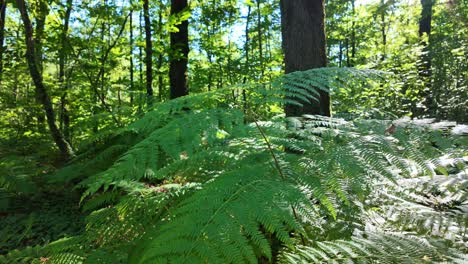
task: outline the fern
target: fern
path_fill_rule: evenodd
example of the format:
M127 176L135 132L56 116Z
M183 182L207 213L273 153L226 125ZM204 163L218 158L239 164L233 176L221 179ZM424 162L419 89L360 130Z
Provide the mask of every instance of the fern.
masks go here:
M280 259L280 263L420 263L462 260L463 256L457 256L455 253L453 257L447 257L447 251L444 252L440 245L436 246L425 239L407 234L378 232L379 233L366 233L364 237L354 237L349 240L341 240L316 242L314 246L298 246L292 250L287 250L281 253ZM448 248L443 249L448 251Z
M327 91L381 79L382 72L327 68L287 74L268 85L246 84L181 98L157 105L144 116L128 126L96 137L70 166L53 175L58 182L81 181L75 186L83 192L81 203L83 209L90 212L86 224L86 230L80 235L45 246L34 258L45 257L57 262L114 263L211 263L306 262L389 262L448 261L462 258L466 219L462 212L466 201L466 185L463 180L455 181L444 189L434 190L440 182L439 173L452 171L454 167L437 158L447 154L457 157L456 168L462 173L463 138L440 131L434 123L429 129L417 124L397 123L396 133L389 135L384 134L389 121L346 120L307 115L300 117L286 118L273 110L287 103L300 105L315 98L320 90ZM419 228L419 219L429 219L428 215L435 216L441 209L422 195L429 190L444 207L443 220L436 225L456 237L452 250L447 251L448 236L435 233L433 224ZM244 92L247 98L245 102L238 95ZM401 201L414 206L405 209ZM435 237L444 243L434 243ZM405 216L409 216L413 222L408 222Z

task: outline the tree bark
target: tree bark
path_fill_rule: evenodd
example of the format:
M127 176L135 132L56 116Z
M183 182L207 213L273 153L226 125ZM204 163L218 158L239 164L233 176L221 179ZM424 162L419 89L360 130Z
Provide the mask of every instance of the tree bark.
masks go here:
M244 74L243 81L244 85L247 81L247 77L250 72L250 60L249 53L250 37L249 35L250 31L249 24L250 26L251 12L251 7L252 6L248 5L248 10L246 18L245 35L245 44L244 42L245 57ZM242 94L243 110L244 114L246 114L248 105L247 104L247 97L246 90L242 88Z
M35 30L34 34L35 52L35 58L38 68L40 74L42 75L43 70L42 57L43 50L42 47L42 41L44 33L47 14L49 11L47 3L43 0L39 0L34 2L33 6L36 15L35 20ZM42 112L39 112L37 116L39 131L45 132L45 120L46 118ZM39 105L41 102L40 95L37 90L35 90L36 94L35 93L36 101Z
M6 7L7 5L6 0L0 0L0 88L1 86L3 74L3 63L4 45L4 34L6 14Z
M70 143L70 118L67 107L68 102L67 97L68 92L67 89L67 85L65 79L66 77L65 68L67 56L68 38L69 23L73 4L73 0L67 0L62 32L61 33L61 49L59 52L59 85L62 89L61 104L61 129L66 140Z
M43 48L43 44L42 42L44 34L45 28L45 24L47 16L49 10L47 2L44 1L46 0L38 0L35 7L36 8L35 31L34 41L36 50L35 54L39 69L42 74L42 72L43 67L42 62Z
M355 23L356 18L355 5L355 0L351 0L352 12L352 16L351 35L351 67L354 66L356 57L356 21Z
M343 57L343 45L341 39L339 42L339 53L338 57L339 61L339 65L340 69L342 67Z
M169 71L170 83L170 98L172 99L187 95L188 95L188 79L187 68L189 48L188 41L188 21L186 20L181 22L178 26L177 24L178 32L171 32L170 37L171 52L170 53L170 67ZM171 0L171 15L176 15L184 11L188 6L187 0Z
M250 28L249 28L251 16L251 7L249 4L246 18L245 31L245 41L244 45L245 57L244 74L243 83L246 83L247 81L247 77L246 77L250 72L250 61L249 52L250 38L249 33L250 35Z
M285 65L286 73L297 71L302 71L314 68L325 67L327 63L326 56L326 47L324 23L325 14L324 11L324 0L280 0L281 17L282 43L285 56ZM305 102L303 107L287 104L286 103L285 110L287 116L299 116L303 114L317 114L326 116L330 116L330 98L328 92L320 91L320 96L317 101Z
M264 76L264 71L265 71L264 67L263 48L263 37L261 21L261 5L260 0L257 0L257 21L258 41L259 56L260 70L260 80L262 80Z
M421 4L422 8L421 17L419 21L419 36L422 37L425 35L429 36L431 32L432 10L433 4L434 4L433 0L421 0ZM422 41L427 45L428 44L426 41Z
M162 22L163 16L163 4L159 5L158 16L158 33L160 50L158 57L157 63L158 81L158 91L159 101L161 102L163 101L164 87L164 82L162 73L163 61L164 44L163 37L164 39L163 26L163 20Z
M129 38L130 54L129 52L130 72L130 105L133 106L134 94L134 70L133 49L134 44L133 29L133 2L134 1L130 0L130 5L132 8L131 12L130 10L129 25L129 34L130 34Z
M138 99L138 113L142 113L142 90L144 86L143 67L144 62L143 53L143 49L142 45L138 45L139 54L138 58L139 64L139 74ZM143 17L143 13L144 12L140 11L139 16L139 33L141 37L143 34L143 21L142 23Z
M421 0L421 4L422 8L421 16L419 22L419 36L421 40L422 48L422 52L420 60L420 64L418 66L418 72L420 77L425 85L425 91L421 94L424 96L425 100L424 104L426 108L426 113L433 113L435 109L431 93L431 84L430 79L432 74L431 67L431 58L429 45L430 45L431 24L432 16L432 11L434 0Z
M143 5L144 15L144 19L145 25L144 23L145 33L145 41L146 45L145 47L146 79L146 86L147 100L148 106L152 106L153 94L153 89L152 84L153 80L152 57L153 52L152 49L152 41L151 22L149 14L149 0L144 0Z
M386 55L387 38L386 31L386 23L385 19L386 15L386 7L385 0L381 0L381 8L380 12L381 26L381 32L383 49L381 57L381 62L385 61Z
M47 122L51 133L51 135L60 151L63 158L67 160L74 156L73 150L60 131L55 123L55 119L53 107L49 96L43 83L42 76L40 72L38 62L35 60L37 59L35 43L33 37L33 30L24 0L16 0L17 5L24 25L25 32L26 54L29 70L37 91L38 97L43 106L47 118Z

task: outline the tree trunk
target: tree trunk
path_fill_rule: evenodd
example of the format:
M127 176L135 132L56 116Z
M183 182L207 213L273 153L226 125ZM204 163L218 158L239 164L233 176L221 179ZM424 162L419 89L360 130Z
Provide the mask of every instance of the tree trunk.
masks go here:
M35 31L34 41L36 50L35 52L36 58L40 72L42 73L43 66L42 64L43 46L42 42L44 34L46 18L49 11L48 5L46 1L44 0L38 0L35 7L36 8Z
M33 37L33 31L30 19L29 18L24 0L16 0L17 5L23 21L25 32L26 53L26 57L31 76L35 85L40 101L42 104L47 118L47 122L52 136L64 159L69 159L74 156L73 150L60 131L55 123L55 118L52 104L43 82L38 63L36 60L37 59L35 43Z
M419 75L425 85L425 90L422 94L425 98L425 105L427 113L433 113L435 111L432 96L430 91L431 89L431 84L430 79L432 74L431 69L431 64L430 47L429 49L430 41L431 27L433 0L421 0L422 9L421 16L419 23L419 36L421 40L422 48L422 52L418 68Z
M386 14L386 7L385 0L381 0L381 8L380 12L381 26L381 30L382 42L383 48L381 58L381 62L385 61L386 55L387 38L386 31L386 24L385 20Z
M59 85L63 92L61 99L61 128L64 136L67 141L70 142L70 119L67 107L68 102L67 99L67 86L65 79L66 75L65 71L65 67L67 56L67 46L69 25L70 17L72 9L73 0L67 0L64 22L61 37L61 49L59 52Z
M164 82L162 73L163 61L164 44L163 37L164 39L163 26L163 10L162 10L164 5L160 4L162 5L159 5L158 16L158 32L160 51L158 57L157 63L158 81L158 91L159 101L161 102L163 101L164 87Z
M34 42L35 44L35 61L36 61L39 73L42 75L43 70L42 59L42 51L43 53L42 45L42 41L44 33L47 14L49 11L47 3L43 0L37 0L33 5L35 15L36 13L35 22ZM45 132L45 120L46 118L42 112L39 112L37 116L39 131ZM34 91L36 92L35 96L37 104L41 104L40 94L39 94L37 89Z
M323 0L280 0L281 15L282 43L285 56L285 65L286 73L297 71L302 71L314 68L325 67L327 62L326 59L326 48L324 22L325 15L324 12L324 4ZM303 107L287 104L286 103L285 110L287 116L299 116L303 114L317 114L326 116L330 116L330 98L328 92L320 91L320 97L317 101L305 102Z
M7 5L6 0L0 0L0 87L1 87L3 72L3 62L4 44L4 34L6 14L6 7Z
M346 67L351 67L350 55L349 50L350 50L349 45L349 40L347 37L345 40L346 57Z
M139 55L138 62L139 60L139 78L138 97L138 113L142 113L142 100L143 102L142 95L142 90L144 86L143 69L144 60L143 57L143 50L142 45L138 45ZM143 21L142 23L143 17L143 13L144 12L140 11L139 18L139 33L141 37L143 34Z
M263 48L262 37L263 37L261 21L261 9L260 0L257 0L257 21L258 41L259 56L260 70L260 80L262 80L264 76L264 67Z
M133 30L133 8L130 12L129 23L129 34L130 32L129 41L130 51L129 55L130 69L130 105L133 106L134 94L134 69L133 50L134 43ZM130 0L130 6L133 6L133 2L134 1Z
M343 45L341 39L339 42L339 55L338 57L339 61L339 65L340 69L342 67L343 57Z
M144 19L145 25L144 23L145 33L145 41L146 45L145 47L146 79L146 86L147 100L148 106L152 106L153 95L153 91L152 84L153 80L152 59L152 41L151 22L149 14L149 0L144 0L143 5L144 15Z
M249 27L251 15L251 6L249 5L246 19L245 36L245 43L244 45L245 55L244 76L243 81L244 85L247 81L247 77L250 72L250 66L249 51L250 39L249 34L250 32ZM247 104L247 97L246 90L242 88L242 94L243 108L244 114L246 114L248 105Z
M356 57L356 25L355 21L356 17L355 6L355 0L351 0L352 10L352 16L351 35L351 65L349 66L354 66Z
M245 57L244 74L243 83L246 83L247 81L247 77L246 77L250 72L250 64L249 53L250 37L249 35L250 31L249 27L251 16L251 7L249 4L248 9L247 15L246 17L245 36L245 41L244 45Z
M177 26L179 32L171 32L170 37L171 52L170 53L170 67L169 71L170 79L170 98L172 99L187 95L188 93L188 85L187 66L189 49L188 40L188 21L186 20ZM171 0L171 15L175 15L185 10L188 6L187 0Z

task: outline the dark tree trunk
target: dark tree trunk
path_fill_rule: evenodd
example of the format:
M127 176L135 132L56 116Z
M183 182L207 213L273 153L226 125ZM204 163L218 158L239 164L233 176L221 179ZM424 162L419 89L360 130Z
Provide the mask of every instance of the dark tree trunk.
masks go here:
M153 89L152 84L153 80L152 57L153 52L152 51L152 41L151 22L149 14L149 0L144 0L143 4L144 14L144 19L145 25L144 23L145 33L145 41L146 45L145 48L146 78L146 89L148 106L152 106L153 94Z
M129 31L130 35L129 38L130 52L129 56L130 68L130 105L133 105L134 95L134 69L133 50L134 43L133 34L133 10L130 11L129 24ZM133 1L130 1L130 6L133 6Z
M281 21L283 48L285 55L285 65L286 73L297 71L302 71L314 68L325 67L327 62L326 59L326 48L324 22L325 15L324 12L324 4L323 0L280 0L281 14ZM317 114L326 116L330 116L330 98L328 93L320 91L320 97L317 103L315 100L309 103L304 103L303 107L287 104L285 110L287 116L299 116L303 114Z
M64 159L68 159L74 156L73 151L70 145L63 136L55 123L55 118L52 104L43 82L38 63L36 60L37 59L35 43L33 37L33 31L30 19L29 18L24 0L16 0L17 5L23 21L25 32L26 54L29 70L37 91L38 97L43 106L47 118L47 122L52 136Z
M45 28L46 18L49 11L48 5L46 1L44 0L38 0L36 4L36 9L35 30L35 34L34 41L36 50L35 53L40 72L42 73L43 65L42 66L43 45L42 41L43 39Z
M381 57L381 61L383 62L385 60L386 56L387 34L386 36L386 24L385 20L386 14L386 7L385 0L381 0L381 8L380 12L381 26L381 32L383 49Z
M42 45L42 41L44 33L47 14L49 12L47 3L42 0L37 0L33 5L36 14L35 21L35 33L34 37L35 49L35 58L39 72L42 76L43 67L42 60L42 51L43 53ZM45 132L45 120L46 118L42 112L39 112L37 116L39 131ZM37 103L41 104L40 94L39 94L37 89L35 90L36 94L35 95Z
M419 23L419 36L422 37L422 36L427 34L428 38L431 32L432 10L433 4L433 0L421 0L422 9L421 16ZM422 42L427 45L428 43L424 41Z
M423 47L419 65L418 69L419 75L425 85L426 91L422 94L425 98L425 102L426 112L431 114L435 111L432 96L430 90L431 84L430 79L432 74L431 69L431 63L430 46L429 48L431 29L432 11L434 0L421 0L422 9L421 16L419 23L419 36Z
M163 20L162 22L163 16L163 5L159 5L158 16L158 33L159 41L158 45L159 45L161 51L159 53L157 62L158 82L158 91L159 101L161 102L163 101L164 87L164 82L162 73L163 61L163 56L164 44L163 37L164 39L163 26Z
M4 44L4 35L6 12L6 7L7 5L6 0L0 0L0 87L1 87L3 72L3 62Z
M351 35L351 65L349 66L354 66L355 62L356 52L356 34L355 21L356 17L355 8L355 0L353 0L351 1L352 9L352 18Z
M143 50L142 45L138 45L139 55L139 75L138 100L138 113L141 113L142 109L142 100L143 102L142 95L142 90L144 86L143 67L144 62L143 55ZM143 21L142 23L143 17L143 13L144 12L140 11L139 18L139 33L141 37L143 34Z
M68 34L70 17L72 9L73 0L67 0L67 4L65 14L63 27L61 37L61 49L59 52L59 83L63 93L61 97L61 127L64 136L67 141L70 142L70 118L67 107L68 102L67 97L67 86L65 79L66 75L65 70L66 61L67 57L67 50Z
M260 79L263 79L264 73L264 67L263 48L263 42L262 44L263 37L261 21L261 9L260 0L257 0L257 21L258 41L259 56L260 68Z
M250 66L249 51L250 39L249 35L250 31L249 27L251 16L251 6L249 5L246 19L245 36L245 42L244 46L245 54L244 76L243 81L244 85L247 81L247 76L250 72ZM248 105L247 104L247 97L246 90L242 88L242 94L243 108L244 114L246 114Z
M343 62L342 64L343 60L343 45L341 39L339 42L339 66L341 69Z
M349 40L347 37L345 40L346 56L346 67L351 67L350 55L349 50L350 49L349 46Z
M189 49L188 40L188 22L187 20L176 26L178 27L178 32L171 32L170 37L171 52L170 53L170 67L169 71L170 83L170 98L172 99L187 95L188 93L188 85L187 66ZM185 10L188 6L187 0L171 0L171 15L175 15Z
M245 55L244 76L243 83L247 83L247 79L246 75L250 72L250 64L249 53L250 37L249 35L250 31L249 27L251 15L251 7L249 4L248 9L248 10L246 18L245 37L245 41L244 46Z

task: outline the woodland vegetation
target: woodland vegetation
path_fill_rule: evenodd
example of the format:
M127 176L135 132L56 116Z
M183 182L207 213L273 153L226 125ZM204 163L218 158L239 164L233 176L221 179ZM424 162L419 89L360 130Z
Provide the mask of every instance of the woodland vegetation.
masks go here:
M459 0L241 0L0 0L0 263L410 263L468 263L468 114L468 59L468 2Z

